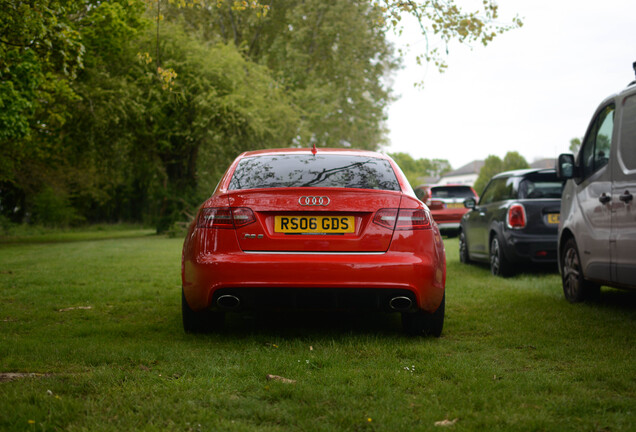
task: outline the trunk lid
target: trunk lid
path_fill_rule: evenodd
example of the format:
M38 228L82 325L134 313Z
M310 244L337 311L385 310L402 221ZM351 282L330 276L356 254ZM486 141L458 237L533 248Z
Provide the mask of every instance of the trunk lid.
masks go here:
M389 248L393 233L393 229L388 229L373 222L373 218L377 211L384 208L399 208L402 192L362 189L326 188L284 188L241 190L230 192L229 203L232 208L242 207L251 209L256 217L255 222L236 230L240 247L244 251L300 252L384 252Z
M526 214L527 225L524 231L530 233L542 234L553 233L557 233L558 229L560 214L560 199L528 199L517 201L524 206Z

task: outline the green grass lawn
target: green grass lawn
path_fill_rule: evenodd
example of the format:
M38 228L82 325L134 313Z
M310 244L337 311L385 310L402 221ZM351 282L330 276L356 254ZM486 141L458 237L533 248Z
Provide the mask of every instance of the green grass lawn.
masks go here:
M230 315L223 334L187 335L182 330L180 312L180 257L182 241L139 232L126 236L58 234L57 238L0 244L0 373L31 373L36 375L0 382L0 430L121 431L127 430L224 431L409 431L432 430L477 431L636 431L636 293L604 289L599 303L570 305L563 299L558 274L549 272L527 273L508 279L493 278L486 267L459 264L456 239L446 240L448 264L446 324L441 339L410 338L402 335L399 315L285 314ZM267 381L268 373L288 378L296 382Z

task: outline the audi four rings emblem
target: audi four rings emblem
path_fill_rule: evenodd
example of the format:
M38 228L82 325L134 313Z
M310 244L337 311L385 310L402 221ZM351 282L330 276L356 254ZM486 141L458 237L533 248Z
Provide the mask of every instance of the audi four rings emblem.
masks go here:
M326 196L301 196L297 202L302 206L326 206L330 204L330 198Z

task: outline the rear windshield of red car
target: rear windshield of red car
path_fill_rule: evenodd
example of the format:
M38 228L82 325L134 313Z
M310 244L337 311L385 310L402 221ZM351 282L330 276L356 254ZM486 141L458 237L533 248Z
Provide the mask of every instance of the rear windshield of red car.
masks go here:
M432 198L474 198L475 196L471 188L467 186L466 187L460 186L442 186L431 188Z
M331 155L281 154L249 157L242 159L239 163L230 181L229 190L284 187L327 187L368 189L400 191L400 187L395 174L388 160L365 156L345 155Z

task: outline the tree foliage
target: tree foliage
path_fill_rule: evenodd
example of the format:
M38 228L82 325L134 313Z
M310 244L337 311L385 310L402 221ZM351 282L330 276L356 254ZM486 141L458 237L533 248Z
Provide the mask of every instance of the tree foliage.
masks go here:
M74 23L83 7L82 3L71 0L33 0L28 2L0 0L0 211L19 221L26 216L25 209L46 186L56 190L59 183L53 174L56 170L55 166L60 157L60 130L73 116L67 105L78 98L72 86L83 65L85 50L80 34ZM66 197L63 193L59 202L65 202Z
M176 8L169 13L183 17L188 28L211 41L219 40L236 45L249 59L268 68L283 87L298 110L301 120L295 141L295 145L308 146L312 145L336 147L348 146L373 150L387 141L384 123L386 116L385 108L392 99L383 81L398 66L392 50L385 36L386 30L380 23L382 19L381 11L366 0L283 0L267 3L266 14L257 7L239 12L234 1L203 1L201 9Z
M497 25L497 6L486 0L481 12L463 12L453 1L403 2L384 0L274 0L270 1L202 0L41 0L22 1L0 0L0 214L16 222L28 221L59 225L88 221L142 221L155 224L161 232L189 213L214 187L228 163L240 152L260 148L310 145L377 149L386 143L386 108L392 97L386 79L400 65L386 32L399 29L402 15L415 16L427 38L437 38L447 45L451 41L488 43L494 36L519 24ZM412 181L422 175L439 175L449 168L447 160L411 160L402 154L397 156ZM443 67L441 51L429 45L421 57Z
M446 160L440 159L425 159L427 158L414 159L410 154L399 152L397 153L388 153L400 167L404 173L412 187L414 188L421 184L421 178L438 178L451 171L450 163Z
M501 160L498 156L490 155L485 159L485 162L480 171L477 179L475 182L474 189L480 196L487 184L494 175L502 172L511 170L529 168L529 165L525 159L516 150L511 152L507 152L503 160Z
M418 63L425 62L435 64L441 72L447 68L445 57L449 50L449 45L453 42L469 45L476 42L486 46L498 35L522 26L522 21L517 15L507 24L499 22L499 9L497 3L493 0L484 0L475 4L480 6L473 10L465 10L454 0L428 0L424 1L408 0L375 0L375 4L383 11L386 25L399 32L402 31L401 22L404 15L415 17L419 25L426 42L422 51L416 51L416 58Z

